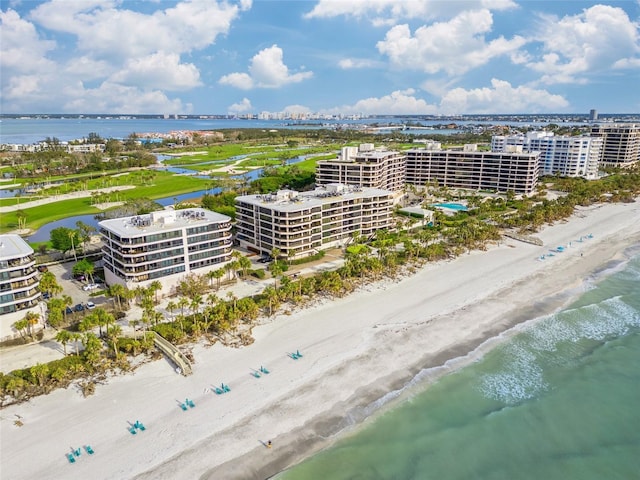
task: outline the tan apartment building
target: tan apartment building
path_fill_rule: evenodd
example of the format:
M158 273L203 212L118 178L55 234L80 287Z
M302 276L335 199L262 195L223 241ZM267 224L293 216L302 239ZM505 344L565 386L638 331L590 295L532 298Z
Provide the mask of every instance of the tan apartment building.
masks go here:
M428 182L437 181L441 186L477 190L486 190L502 192L511 191L521 194L529 194L533 192L537 183L539 175L540 152L525 153L521 152L491 152L478 151L471 146L465 146L464 150L411 149L406 152L406 183L422 187Z
M343 147L339 156L335 159L318 161L316 169L316 185L341 184L359 186L365 188L374 188L398 192L403 191L405 175L405 157L404 153L379 148L375 148L373 144L363 144L358 147Z
M640 124L626 123L621 123L617 124L604 124L594 125L591 130L591 137L602 137L603 141L601 165L605 167L628 167L635 163L640 161Z
M339 184L323 185L311 192L298 192L290 190L280 190L276 194L239 196L235 198L236 212L236 238L240 246L264 255L270 254L274 248L278 249L284 257L294 258L307 256L321 250L343 245L354 235L371 236L376 230L390 228L392 224L391 217L393 200L392 191Z

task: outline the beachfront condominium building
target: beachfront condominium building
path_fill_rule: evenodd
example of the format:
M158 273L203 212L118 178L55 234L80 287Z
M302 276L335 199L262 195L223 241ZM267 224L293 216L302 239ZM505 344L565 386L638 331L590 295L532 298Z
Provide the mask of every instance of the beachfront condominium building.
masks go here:
M603 142L601 162L602 166L609 167L628 167L640 161L640 124L626 123L621 123L617 124L602 124L594 125L591 129L591 137L603 137Z
M194 273L201 275L221 267L230 260L232 245L231 222L229 217L200 208L177 210L169 209L153 212L149 214L101 221L99 227L103 242L103 259L106 283L110 285L116 283L121 284L130 289L147 286L154 281L159 281L162 286L161 293L173 293L173 289L187 274Z
M341 184L359 186L365 188L374 188L398 192L403 191L405 174L405 157L404 153L379 148L375 148L373 144L363 144L358 147L343 147L337 158L332 160L322 160L317 162L316 171L316 185Z
M505 136L492 136L491 150L497 152L540 152L540 174L547 175L556 175L594 179L598 178L598 172L602 151L603 139L599 137L579 136L555 136L553 132L545 131L532 131L525 134Z
M0 339L10 338L19 334L11 325L24 317L29 310L41 314L39 304L41 297L39 289L39 277L35 265L34 251L20 236L13 234L0 235Z
M430 182L437 181L439 185L448 187L478 190L485 190L501 192L511 191L521 194L529 194L533 192L537 183L539 174L539 152L526 153L520 152L494 152L478 151L472 146L466 145L463 150L412 149L407 151L406 176L406 183L421 187Z
M371 236L377 230L390 228L393 199L393 193L387 190L339 184L331 184L318 187L313 191L299 192L288 190L281 190L274 194L240 196L235 198L236 212L236 239L241 247L266 255L270 254L274 249L278 249L284 257L292 258L308 256L321 250L346 244L355 235Z

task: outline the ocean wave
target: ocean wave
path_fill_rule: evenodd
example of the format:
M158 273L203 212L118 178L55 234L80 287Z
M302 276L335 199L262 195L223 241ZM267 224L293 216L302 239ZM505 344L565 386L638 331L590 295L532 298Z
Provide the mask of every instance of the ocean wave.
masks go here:
M548 387L544 377L544 365L572 365L593 349L593 342L601 342L627 334L631 328L640 327L640 312L617 296L601 302L563 311L540 318L531 323L508 343L496 349L492 356L497 359L500 366L497 372L483 375L479 382L479 388L484 396L510 404L533 398ZM592 345L582 344L586 341Z

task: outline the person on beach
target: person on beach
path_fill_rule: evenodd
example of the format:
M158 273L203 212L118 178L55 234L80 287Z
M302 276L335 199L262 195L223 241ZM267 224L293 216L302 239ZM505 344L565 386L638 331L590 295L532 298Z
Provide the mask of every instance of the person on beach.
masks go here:
M272 447L272 443L270 439L267 443L267 448L271 448Z

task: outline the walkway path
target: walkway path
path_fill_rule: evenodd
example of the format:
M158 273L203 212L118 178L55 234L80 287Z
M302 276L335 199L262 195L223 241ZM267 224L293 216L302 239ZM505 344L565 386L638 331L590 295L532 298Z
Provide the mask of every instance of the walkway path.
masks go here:
M4 206L0 206L0 213L5 213L35 207L54 202L71 199L91 197L93 193L108 193L116 191L128 190L136 187L133 185L124 185L122 186L117 186L91 190L85 190L63 194L44 197L37 200L28 201L14 205Z

